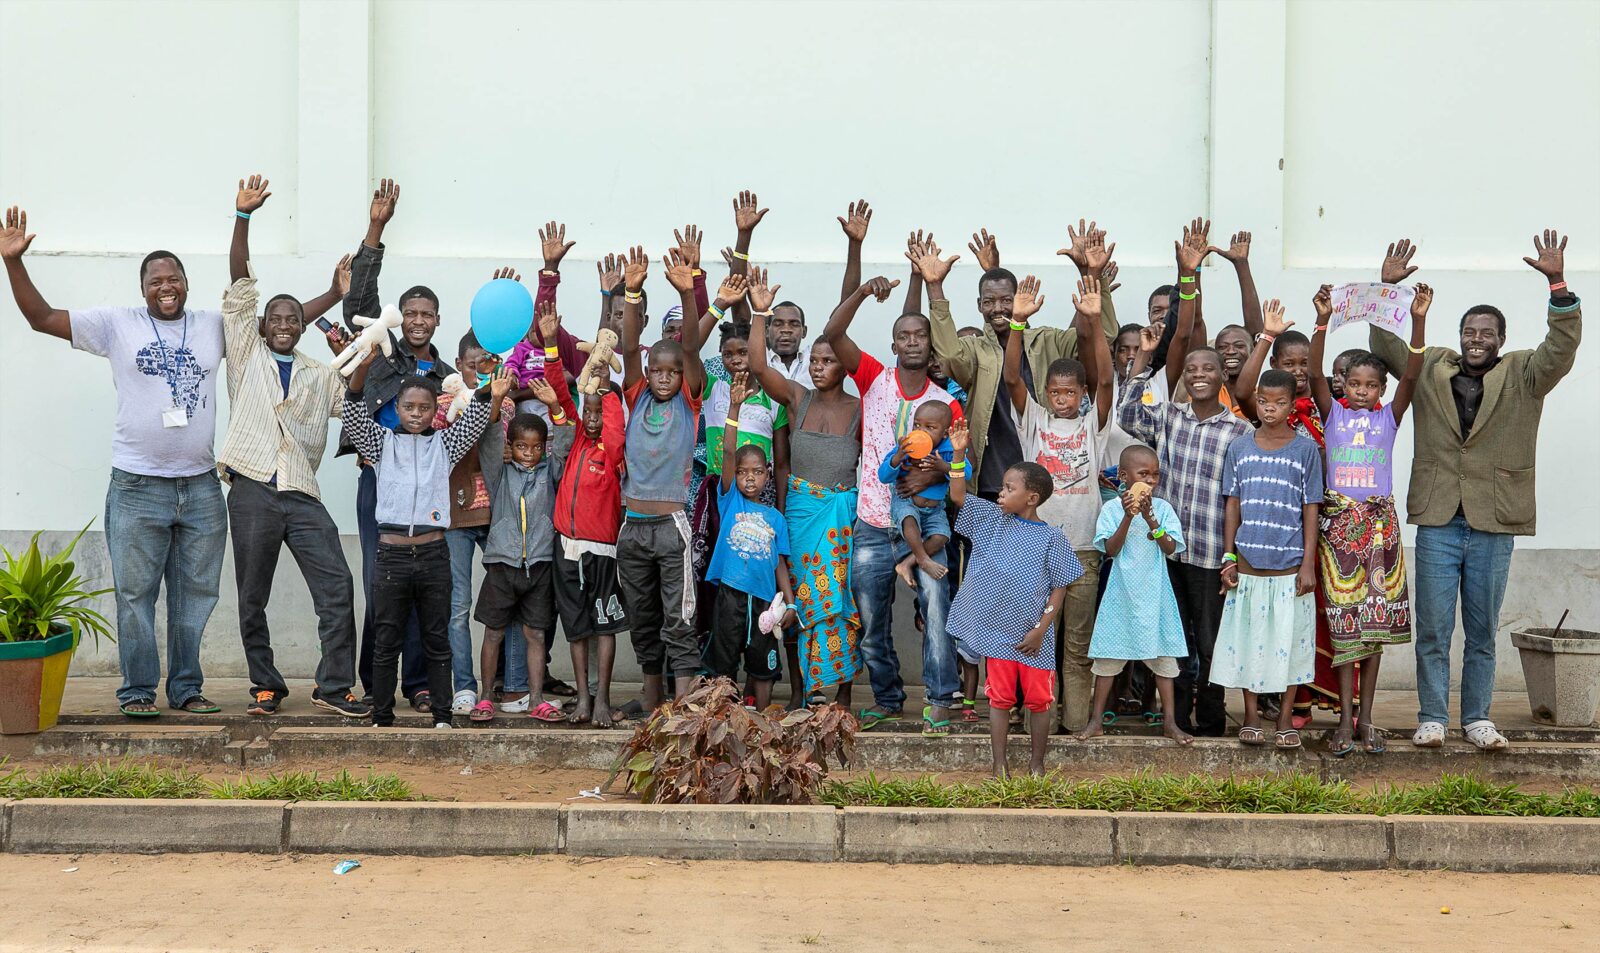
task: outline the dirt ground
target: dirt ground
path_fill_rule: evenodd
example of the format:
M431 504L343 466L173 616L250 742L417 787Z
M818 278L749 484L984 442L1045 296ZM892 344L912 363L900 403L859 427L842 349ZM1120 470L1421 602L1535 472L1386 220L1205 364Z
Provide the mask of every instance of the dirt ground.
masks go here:
M0 883L29 888L8 891L0 951L333 951L351 953L535 946L542 949L733 951L849 950L952 949L1220 949L1243 953L1324 946L1366 951L1495 951L1512 947L1557 953L1594 949L1600 906L1593 877L1384 872L1245 872L1176 868L1083 869L665 861L644 859L363 857L360 869L337 877L334 856L265 857L215 854L183 856L0 856Z

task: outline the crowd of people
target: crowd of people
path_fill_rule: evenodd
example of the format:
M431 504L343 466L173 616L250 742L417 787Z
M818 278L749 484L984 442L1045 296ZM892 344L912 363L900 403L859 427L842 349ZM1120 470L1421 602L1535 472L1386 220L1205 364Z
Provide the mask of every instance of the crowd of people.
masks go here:
M400 186L385 179L373 193L366 235L316 298L260 297L248 250L250 222L271 196L267 179L240 180L221 312L189 309L185 267L171 251L152 251L139 266L143 307L55 310L27 275L27 213L7 210L0 246L16 304L33 328L109 360L118 400L104 525L115 585L123 715L157 716L156 596L167 588L167 705L189 713L221 710L202 690L200 638L215 605L230 530L251 715L273 715L289 691L274 662L266 604L283 546L295 557L315 606L321 651L311 703L341 716L392 725L397 691L439 728L522 712L535 719L609 726L685 694L696 677L743 677L748 704L764 707L787 672L794 705L852 702L864 667L873 698L858 711L862 731L901 720L907 697L890 625L897 585L913 591L926 694L921 733L943 737L955 721L978 723L981 678L999 773L1009 730L1026 722L1038 772L1052 731L1092 736L1122 714L1142 716L1178 745L1228 732L1224 691L1242 691L1239 743L1295 749L1314 705L1339 712L1328 751L1382 753L1386 739L1370 715L1384 646L1416 640L1419 713L1414 745L1443 743L1457 601L1465 633L1460 716L1467 740L1486 750L1507 744L1489 718L1497 621L1515 537L1535 532L1534 465L1542 400L1572 367L1582 327L1578 302L1562 276L1566 238L1545 231L1527 261L1549 284L1548 332L1535 349L1504 353L1506 316L1486 303L1461 316L1459 350L1424 345L1432 288L1415 285L1407 342L1374 325L1367 350L1344 351L1325 369L1331 286L1316 290L1306 335L1277 300L1261 301L1250 270L1250 232L1211 245L1209 221L1194 219L1174 244L1176 280L1151 292L1143 320L1118 324L1115 246L1096 222L1070 227L1064 255L1078 270L1070 320L1044 325L1041 282L1005 269L993 234L974 233L978 325L959 328L944 285L954 263L928 233L907 236L905 280L863 276L861 258L873 211L862 200L837 219L848 242L840 300L812 340L805 311L750 254L766 211L749 191L732 200L736 237L714 286L703 269L699 228L680 230L657 266L640 246L598 261L600 318L591 343L575 336L556 303L563 260L574 244L556 221L543 227L534 319L523 341L503 357L462 333L453 356L439 350L440 298L416 284L383 306L378 281ZM343 423L336 453L355 463L364 613L358 625L354 581L318 484L331 419ZM1240 290L1241 320L1207 333L1201 265L1212 254L1232 264ZM1416 530L1416 573L1408 577L1394 497L1396 433L1409 416L1416 431L1407 507ZM861 306L888 302L902 286L888 365L851 338ZM642 698L618 704L611 682L620 634L626 633L644 676ZM1391 244L1379 278L1395 285L1412 277L1415 245ZM678 298L652 325L644 283L659 266ZM576 685L553 678L548 667L558 623L570 649ZM226 361L230 414L221 453L214 453L218 370ZM299 348L314 325L335 357L325 364ZM621 371L602 360L614 341ZM343 327L322 317L341 305Z

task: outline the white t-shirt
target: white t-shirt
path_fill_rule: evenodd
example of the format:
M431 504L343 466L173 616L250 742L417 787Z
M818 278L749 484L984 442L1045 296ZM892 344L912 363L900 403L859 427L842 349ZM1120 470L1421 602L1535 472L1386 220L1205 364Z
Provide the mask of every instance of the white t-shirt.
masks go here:
M216 378L225 352L221 312L187 310L181 319L156 321L145 308L110 307L69 311L73 347L109 360L118 397L112 452L112 466L131 473L159 477L190 477L207 471L214 467L214 435L216 419ZM164 426L163 411L176 405L186 413L187 427Z
M1092 549L1096 524L1102 504L1098 480L1104 454L1104 437L1098 427L1098 414L1093 410L1074 418L1056 418L1041 405L1030 399L1023 414L1013 413L1025 459L1039 464L1049 472L1053 481L1053 494L1037 509L1040 519L1062 530L1075 550Z
M928 401L940 401L951 405L953 421L963 419L961 406L941 387L929 380L921 392L914 395L905 393L900 387L897 368L888 368L870 355L863 353L858 368L851 378L861 391L862 436L863 450L858 472L858 517L867 524L885 530L890 526L892 487L878 480L879 466L886 455L912 427L916 409Z

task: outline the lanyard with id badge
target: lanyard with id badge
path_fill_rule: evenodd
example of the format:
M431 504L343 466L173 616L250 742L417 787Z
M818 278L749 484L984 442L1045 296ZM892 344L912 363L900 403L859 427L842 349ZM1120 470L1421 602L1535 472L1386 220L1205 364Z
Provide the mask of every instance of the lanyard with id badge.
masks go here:
M172 404L161 411L163 428L175 428L189 426L188 413L178 402L177 366L177 352L169 353L153 318L148 315L161 357L160 368L168 383L172 399ZM183 318L183 328L179 351L186 349L187 331L187 311Z

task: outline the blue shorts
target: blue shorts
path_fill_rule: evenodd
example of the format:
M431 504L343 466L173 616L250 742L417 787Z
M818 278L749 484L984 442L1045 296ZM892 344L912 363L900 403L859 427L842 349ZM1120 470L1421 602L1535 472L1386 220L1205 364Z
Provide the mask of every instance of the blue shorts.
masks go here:
M894 493L891 498L891 523L889 531L892 542L898 543L903 540L902 526L907 516L915 519L924 542L934 535L944 536L948 539L951 535L951 527L944 500L937 501L934 506L918 506L909 498Z

